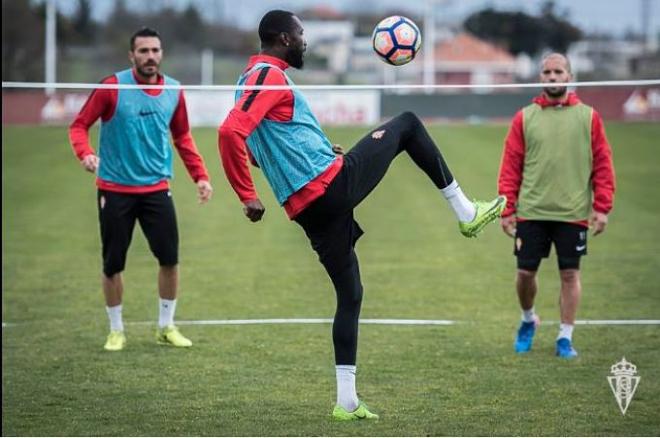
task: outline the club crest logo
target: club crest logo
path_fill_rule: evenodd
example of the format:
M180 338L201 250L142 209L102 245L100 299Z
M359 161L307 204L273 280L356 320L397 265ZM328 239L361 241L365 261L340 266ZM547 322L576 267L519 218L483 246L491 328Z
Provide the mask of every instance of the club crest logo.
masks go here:
M633 364L629 362L623 357L621 361L611 366L611 374L607 378L619 407L623 415L625 415L640 381L641 377L637 375L637 367Z

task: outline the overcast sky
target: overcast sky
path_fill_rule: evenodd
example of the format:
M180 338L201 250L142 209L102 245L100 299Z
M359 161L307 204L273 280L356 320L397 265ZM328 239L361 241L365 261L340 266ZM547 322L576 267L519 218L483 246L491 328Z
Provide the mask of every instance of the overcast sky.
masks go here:
M397 10L423 13L425 0L329 0L325 1L311 0L152 0L148 2L125 2L131 7L151 8L159 4L182 8L191 3L203 9L208 17L222 16L244 28L254 28L265 11L276 8L289 9L294 11L320 4L331 5L339 9L350 10L362 8L374 11ZM596 31L612 32L620 34L630 29L640 32L642 24L642 4L645 0L556 0L558 9L568 11L572 20L584 30L591 32ZM461 20L471 12L490 5L498 9L515 10L523 10L530 13L536 13L544 2L540 0L436 0L436 15ZM94 18L104 19L114 6L115 0L91 0ZM650 6L650 27L656 35L660 31L660 0L646 0ZM55 0L63 11L72 12L76 7L79 0Z

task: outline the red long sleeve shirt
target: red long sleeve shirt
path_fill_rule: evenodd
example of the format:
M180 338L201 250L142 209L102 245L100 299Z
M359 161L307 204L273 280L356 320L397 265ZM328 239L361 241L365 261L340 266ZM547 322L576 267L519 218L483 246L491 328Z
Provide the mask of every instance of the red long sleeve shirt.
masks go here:
M96 154L89 141L89 128L100 118L104 121L110 120L115 112L118 96L118 89L96 89L90 95L79 113L69 128L69 136L74 153L80 160L91 154ZM200 180L209 180L209 176L201 156L198 151L190 131L184 95L181 89L178 103L170 123L170 129L174 144L191 178L196 182ZM153 185L145 186L128 186L107 181L97 177L96 183L99 189L123 193L147 193L167 189L169 185L166 179ZM103 84L118 84L116 76L112 75L102 80ZM161 93L162 89L146 89L142 92L155 96ZM164 77L159 74L158 85L164 85ZM133 71L137 83L147 84L136 75Z
M249 90L244 92L219 129L218 146L225 174L232 187L242 202L247 202L258 198L247 162L249 160L256 165L245 141L264 119L285 122L292 120L294 109L294 93L289 89L283 90ZM289 218L293 218L307 207L313 201L324 194L327 187L342 167L343 158L340 156L322 173L288 198L283 205ZM245 71L250 70L256 63L268 63L280 69L261 69L248 76L245 85L287 85L286 77L282 72L289 66L286 62L278 58L266 55L251 56Z
M615 180L611 148L607 140L602 120L597 111L593 110L591 129L592 171L593 210L607 214L612 209L615 186ZM500 194L507 196L507 206L501 216L505 217L515 214L518 196L522 181L525 155L525 144L523 120L523 113L521 109L514 117L505 141L500 170L498 186ZM550 102L543 94L537 97L532 101L542 107L556 105L577 105L580 101L575 93L570 93L564 102Z

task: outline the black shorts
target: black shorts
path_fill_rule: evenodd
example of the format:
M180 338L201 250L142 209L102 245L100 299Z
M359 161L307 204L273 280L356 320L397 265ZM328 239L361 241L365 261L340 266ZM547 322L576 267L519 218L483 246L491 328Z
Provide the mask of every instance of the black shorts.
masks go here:
M537 270L542 258L548 257L553 243L557 254L559 269L579 269L580 257L587 254L587 227L577 224L564 222L535 220L525 220L517 223L514 253L517 257L518 268L533 271Z
M129 194L98 190L97 201L102 244L103 264L103 271L106 276L111 276L124 270L127 254L136 220L139 222L153 254L158 259L161 266L172 266L178 264L178 229L174 206L170 191L166 190L144 194Z

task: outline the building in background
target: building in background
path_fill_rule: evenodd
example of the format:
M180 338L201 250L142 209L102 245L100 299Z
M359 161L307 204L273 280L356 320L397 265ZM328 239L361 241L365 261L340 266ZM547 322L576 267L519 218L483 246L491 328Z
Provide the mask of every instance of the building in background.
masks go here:
M517 63L515 57L506 51L494 45L479 39L466 32L461 32L452 38L439 42L435 47L435 82L439 84L490 84L511 83L515 81Z
M572 62L573 70L581 80L592 79L629 79L632 73L631 61L645 53L645 41L613 40L609 38L596 38L579 41L572 45L567 54Z

